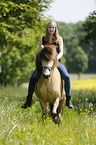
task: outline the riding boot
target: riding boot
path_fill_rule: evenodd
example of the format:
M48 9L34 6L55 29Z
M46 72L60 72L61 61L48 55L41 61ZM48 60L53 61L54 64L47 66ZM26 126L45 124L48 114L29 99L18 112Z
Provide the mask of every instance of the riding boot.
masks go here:
M35 86L36 80L35 76L36 70L35 70L31 76L30 78L28 90L28 94L27 99L25 104L20 107L26 109L27 107L31 107L32 98Z
M71 96L66 96L66 106L67 106L71 109L75 108L74 107L72 104L71 100Z
M27 95L27 99L25 104L20 107L26 109L27 107L31 107L32 97L28 96Z

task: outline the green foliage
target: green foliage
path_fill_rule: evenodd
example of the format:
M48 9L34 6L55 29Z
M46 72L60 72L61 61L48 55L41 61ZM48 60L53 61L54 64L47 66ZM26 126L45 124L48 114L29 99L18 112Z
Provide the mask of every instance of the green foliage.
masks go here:
M91 13L84 23L83 26L85 31L84 36L83 40L82 38L81 41L81 45L83 49L86 53L88 56L89 60L89 64L88 71L91 72L96 72L96 64L95 66L96 62L96 54L95 56L96 52L96 33L95 35L96 29L96 11L93 11L93 13Z
M38 0L40 1L34 0L27 0L29 1L23 0L14 0L6 1L4 0L0 2L0 37L1 46L5 46L3 45L7 43L11 43L10 41L14 40L16 36L21 36L22 34L22 30L26 28L35 28L37 26L42 28L42 24L41 26L40 23L43 17L43 12L48 9L49 5L52 1Z
M87 43L91 41L89 40L96 40L96 33L95 35L96 29L96 11L94 11L91 13L90 14L86 20L84 24L84 28L86 33L85 36L85 40Z
M80 144L84 145L89 144L95 145L96 135L96 108L95 104L96 100L96 90L90 91L91 90L84 91L86 90L81 90L77 91L73 90L72 93L72 104L73 102L75 109L71 110L66 107L65 106L62 115L62 122L61 126L55 125L52 121L51 116L47 117L47 120L43 123L41 118L42 114L41 107L39 101L35 95L34 94L33 102L31 108L26 109L21 109L21 104L23 104L25 100L25 96L27 92L27 89L19 87L0 87L0 139L0 145L21 145L25 144L32 145L37 145L41 144L52 145L66 144L75 145Z
M71 72L74 72L78 74L79 76L81 72L82 73L87 69L88 65L88 58L84 51L83 51L81 47L76 47L78 48L73 48L67 58L68 58L68 63L67 61L68 67L69 72L71 69Z
M25 35L20 39L18 40L22 43L19 46L19 48L13 47L7 47L4 49L3 50L1 60L2 67L2 71L0 81L1 84L5 83L4 84L4 85L9 84L18 84L18 85L29 80L29 78L34 70L35 68L35 57L37 50L38 52L40 38L43 33L40 34L39 30L36 34L36 31L29 29L25 29L23 33Z
M20 84L23 82L28 81L29 77L33 71L35 67L35 63L34 62L36 53L39 47L39 44L40 38L44 31L44 24L47 22L43 22L43 12L48 9L50 4L53 1L39 0L27 0L29 1L23 0L13 0L7 1L3 0L1 1L0 2L0 52L2 52L2 56L0 56L0 64L2 68L2 71L0 75L0 83L5 85L8 84Z

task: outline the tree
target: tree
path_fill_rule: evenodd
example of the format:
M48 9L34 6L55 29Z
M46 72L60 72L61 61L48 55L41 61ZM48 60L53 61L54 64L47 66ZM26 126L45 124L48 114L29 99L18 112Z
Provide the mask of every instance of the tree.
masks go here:
M83 27L85 31L84 32L84 36L82 40L81 38L81 45L83 49L86 53L88 56L89 60L89 64L88 71L91 72L96 72L96 11L93 11L88 17L87 19L86 17L86 20L83 25Z
M75 48L71 51L68 63L69 63L68 66L69 72L71 69L71 72L74 72L78 74L78 78L80 79L80 75L87 69L88 65L88 58L84 51L83 51L81 47L76 47L78 48Z
M34 67L34 63L35 57L36 52L39 46L39 42L41 35L44 31L44 28L45 22L41 21L43 20L43 12L48 9L50 4L52 1L53 0L48 1L48 0L10 0L3 0L1 1L0 2L0 50L2 53L2 57L0 57L0 62L2 67L2 71L0 74L0 83L5 85L9 83L11 84L15 84L15 83L19 84L27 80L28 82L29 74L33 72ZM33 36L25 40L24 37L28 37L29 34ZM29 44L29 39L31 39L30 42ZM38 32L37 30L38 28Z
M87 43L91 41L89 40L96 40L96 11L94 11L91 13L90 14L88 17L87 19L86 17L86 20L83 26L84 26L85 31L86 33L85 32L85 37L84 38Z
M40 23L43 17L43 12L48 9L49 5L52 1L44 0L11 0L2 0L0 3L0 40L1 48L10 43L10 44L15 45L17 44L18 38L17 36L22 36L22 32L24 29L25 28L35 28L36 26L41 27L39 26L43 27L40 24Z

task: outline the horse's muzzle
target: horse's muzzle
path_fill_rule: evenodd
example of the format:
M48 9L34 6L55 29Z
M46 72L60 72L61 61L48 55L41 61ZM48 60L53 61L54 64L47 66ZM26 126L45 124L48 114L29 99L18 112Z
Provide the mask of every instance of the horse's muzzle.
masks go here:
M44 79L49 79L50 78L50 74L48 75L43 74Z

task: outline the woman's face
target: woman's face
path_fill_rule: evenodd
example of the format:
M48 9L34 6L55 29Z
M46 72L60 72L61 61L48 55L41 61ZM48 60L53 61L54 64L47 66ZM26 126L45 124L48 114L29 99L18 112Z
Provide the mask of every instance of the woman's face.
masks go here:
M48 32L51 36L52 35L55 33L55 27L54 23L50 23L52 24L49 24L48 28Z

